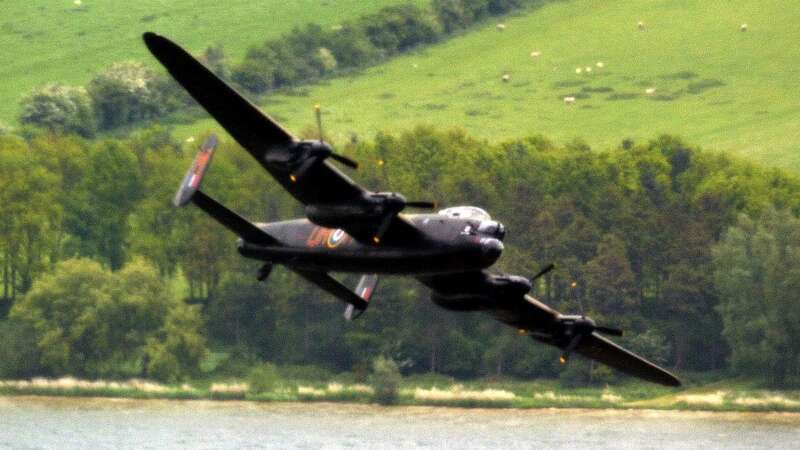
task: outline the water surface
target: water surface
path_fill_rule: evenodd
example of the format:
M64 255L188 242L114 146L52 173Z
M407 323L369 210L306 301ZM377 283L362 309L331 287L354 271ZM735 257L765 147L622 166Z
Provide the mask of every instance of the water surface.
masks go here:
M193 448L296 448L300 449L335 448L571 448L704 448L800 448L800 414L776 413L722 413L628 410L509 410L414 407L383 407L363 405L304 403L280 404L239 402L183 401L25 397L0 397L0 448Z

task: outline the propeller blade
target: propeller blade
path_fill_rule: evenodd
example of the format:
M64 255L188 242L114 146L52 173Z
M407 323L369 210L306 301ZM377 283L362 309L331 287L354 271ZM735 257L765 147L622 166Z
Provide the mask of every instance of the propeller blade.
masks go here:
M550 263L533 276L530 280L532 282L541 277L545 275L551 271L556 267L553 263Z
M329 157L346 166L356 169L359 167L358 163L344 156L335 153L331 153Z
M566 364L572 351L579 345L581 341L585 334L576 334L571 340L568 345L564 350L564 352L560 358L560 362L563 364Z
M264 281L268 278L271 273L273 268L273 264L269 263L265 263L259 270L257 276L257 280L260 281Z
M609 327L597 326L595 329L595 331L608 335L620 337L623 336L623 331L620 329L613 328Z
M409 202L405 202L405 206L408 207L424 209L434 209L436 208L436 204L435 202L425 201L413 201Z
M390 213L385 216L378 229L374 237L373 236L373 241L376 245L380 243L383 236L387 231L396 213Z
M323 134L322 125L321 112L320 105L318 104L316 105L315 106L315 113L318 130L318 137L321 142L323 141Z
M317 162L319 158L313 156L305 159L295 172L290 175L290 179L292 182L296 182L303 177L306 172Z

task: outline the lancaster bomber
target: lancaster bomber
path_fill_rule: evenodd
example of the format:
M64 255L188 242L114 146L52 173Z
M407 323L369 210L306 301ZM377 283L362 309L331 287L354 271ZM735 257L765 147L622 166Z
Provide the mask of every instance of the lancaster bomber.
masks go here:
M405 214L406 208L436 210L434 202L408 200L399 193L369 191L358 185L331 162L357 169L358 163L338 153L324 140L299 140L261 111L179 46L168 39L153 33L144 33L145 45L177 82L280 184L305 207L306 218L270 223L253 223L233 212L200 190L201 182L208 169L216 147L216 139L213 135L206 140L173 199L177 207L191 202L238 236L237 249L242 256L264 262L256 277L262 281L268 278L274 265L282 265L345 303L345 318L352 321L367 309L381 274L411 276L430 289L432 301L446 310L484 312L534 339L562 349L561 362L565 364L573 352L608 365L630 375L668 386L679 386L680 382L673 374L614 343L602 335L622 336L622 330L600 326L584 315L563 315L529 295L533 282L553 268L550 264L530 279L522 276L491 273L489 269L503 253L506 228L481 208L470 206L458 206L421 214ZM330 271L363 274L357 286L352 290L331 276Z

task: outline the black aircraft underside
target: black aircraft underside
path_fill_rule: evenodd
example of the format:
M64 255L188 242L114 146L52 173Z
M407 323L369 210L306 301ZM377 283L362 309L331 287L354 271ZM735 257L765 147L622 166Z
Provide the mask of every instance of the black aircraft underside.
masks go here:
M332 161L355 169L358 163L334 152L323 140L303 141L296 138L248 101L175 43L154 33L145 33L144 40L151 53L203 108L295 198L305 206L306 219L260 224L255 224L241 217L200 190L200 185L216 149L216 138L212 136L205 142L173 200L177 207L191 202L238 236L238 250L243 256L264 262L257 278L265 281L276 263L284 266L347 304L345 315L350 320L365 311L375 290L379 274L411 275L431 290L432 301L447 310L483 312L541 342L562 349L562 363L574 352L649 381L670 386L680 386L680 381L669 372L611 342L600 334L621 336L621 330L600 326L585 316L562 315L529 295L533 281L553 268L551 264L531 279L514 275L493 274L486 271L502 254L505 229L481 209L473 207L448 208L436 214L402 215L406 208L433 209L433 203L408 201L400 194L368 191L358 185L333 165ZM328 272L352 272L364 274L354 291L330 276Z

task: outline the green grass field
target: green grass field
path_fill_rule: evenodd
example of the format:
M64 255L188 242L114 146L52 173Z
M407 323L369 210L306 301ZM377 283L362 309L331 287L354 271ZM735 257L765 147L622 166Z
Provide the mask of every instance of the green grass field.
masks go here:
M20 97L36 86L50 82L85 84L96 72L115 62L129 59L151 61L140 39L142 31L155 31L170 36L193 51L200 51L213 43L222 43L231 60L240 61L248 47L288 31L293 27L311 22L330 25L377 10L388 5L407 2L407 0L299 0L232 0L224 1L202 0L140 0L133 2L122 2L115 0L81 0L77 6L73 0L46 1L0 0L2 15L0 22L0 81L0 121L11 123L15 122Z
M576 0L555 3L504 21L505 31L498 31L494 22L465 35L351 76L300 90L292 95L275 95L263 102L264 109L297 131L312 125L312 104L323 104L327 131L342 140L352 133L367 137L382 129L397 130L423 123L444 127L462 126L476 135L494 141L538 133L563 141L579 137L599 149L617 144L624 138L647 139L664 132L682 135L694 144L740 154L755 160L795 170L800 169L800 102L797 95L800 78L800 8L790 7L786 1L709 0ZM213 126L210 120L177 129L187 135ZM565 105L563 97L576 96L575 105ZM742 23L749 24L746 32L739 31ZM511 76L507 83L500 79L505 73ZM542 52L540 57L530 57L533 51ZM645 30L638 29L639 20L645 23Z

